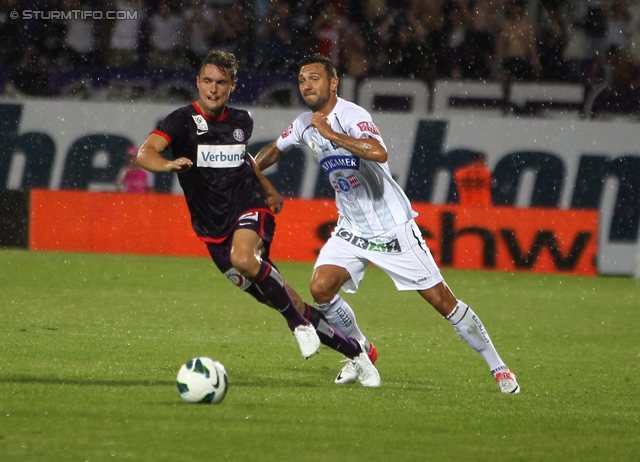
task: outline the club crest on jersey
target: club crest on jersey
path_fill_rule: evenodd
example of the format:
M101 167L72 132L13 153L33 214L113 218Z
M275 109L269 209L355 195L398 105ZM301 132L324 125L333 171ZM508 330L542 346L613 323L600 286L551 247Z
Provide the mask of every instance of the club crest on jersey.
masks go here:
M373 122L368 121L364 121L356 124L359 128L361 132L367 132L371 133L375 135L380 135L380 134L377 128L373 123Z
M351 189L349 181L345 178L344 177L340 177L336 179L336 183L337 187L341 192L346 193L350 191Z
M245 137L243 130L238 128L239 129L235 129L233 133L233 136L236 141L240 142L244 141Z
M361 183L355 174L350 175L345 177L341 172L336 172L335 176L335 180L330 182L335 190L342 193L347 194L351 192L356 188L360 187Z
M203 116L199 115L192 115L193 119L196 124L197 131L197 135L201 135L208 132L208 126L207 122Z
M325 173L329 174L337 170L359 170L360 159L358 157L350 156L328 156L320 161L320 164L323 169Z

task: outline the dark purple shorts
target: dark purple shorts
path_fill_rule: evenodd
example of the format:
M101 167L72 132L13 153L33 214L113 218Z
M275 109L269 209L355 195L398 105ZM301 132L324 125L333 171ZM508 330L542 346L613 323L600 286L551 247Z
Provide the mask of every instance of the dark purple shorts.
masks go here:
M264 246L264 252L261 258L276 267L269 259L270 247L274 236L275 228L275 219L273 215L269 213L259 211L255 211L244 214L240 217L232 231L225 240L219 243L215 243L205 242L205 243L213 261L218 268L233 284L252 295L257 300L262 303L266 303L266 299L253 283L240 274L231 264L230 258L230 254L234 232L240 229L250 229L257 233L262 238Z

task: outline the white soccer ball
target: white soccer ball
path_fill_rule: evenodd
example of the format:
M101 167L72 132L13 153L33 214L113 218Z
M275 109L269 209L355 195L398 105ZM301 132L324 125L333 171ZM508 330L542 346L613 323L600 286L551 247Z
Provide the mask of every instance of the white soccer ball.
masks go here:
M178 373L176 381L177 390L181 398L185 401L191 403L203 403L218 404L225 398L228 388L228 378L224 366L219 362L207 357L198 357L184 363Z

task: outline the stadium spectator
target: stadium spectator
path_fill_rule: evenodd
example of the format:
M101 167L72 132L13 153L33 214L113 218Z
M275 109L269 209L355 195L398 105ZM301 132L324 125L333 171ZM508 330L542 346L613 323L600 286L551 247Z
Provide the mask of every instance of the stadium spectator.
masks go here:
M62 65L64 56L64 33L65 26L63 20L59 18L36 17L29 20L23 20L21 25L23 36L26 40L22 48L22 56L21 67L44 67ZM58 0L42 0L41 2L33 3L30 7L44 11L51 10L62 10L62 3ZM29 5L21 5L22 8Z
M190 0L189 6L185 10L183 14L183 20L186 25L186 55L185 57L192 69L197 69L199 64L211 48L211 42L217 26L216 12L212 7L203 0Z
M586 57L592 59L605 53L606 49L606 38L608 26L607 9L606 0L586 0L587 6L584 22Z
M259 67L261 71L281 73L285 73L297 55L297 51L295 43L296 33L296 29L290 5L286 0L272 0L264 20L261 39L263 45L262 56L264 60Z
M611 46L614 45L625 51L630 51L631 23L631 15L628 0L612 0L607 10L607 30L605 40L605 49L609 50Z
M343 63L344 75L352 77L367 77L371 71L372 61L369 55L366 41L358 23L353 23L348 26L347 34L346 32L342 39L342 50L344 50Z
M321 8L318 14L312 23L311 28L315 41L315 49L332 60L333 64L338 67L341 65L341 40L347 27L347 19L333 3L327 2Z
M560 81L564 79L564 54L567 44L567 38L564 26L560 19L558 10L547 3L540 3L539 13L538 34L538 51L541 70L540 79L546 81Z
M444 53L448 58L446 61L447 64L446 77L458 78L468 78L468 71L471 67L471 63L473 52L472 44L470 41L470 28L468 22L468 17L464 9L466 5L462 6L458 3L450 2L445 9L444 44Z
M260 172L246 148L253 130L253 120L247 111L226 106L230 93L236 89L237 62L234 55L212 50L204 59L199 69L196 81L199 92L198 101L169 114L148 137L137 155L137 164L152 172L176 172L188 206L194 231L205 244L216 266L230 281L262 303L276 309L283 316L298 342L302 354L306 359L319 351L321 342L354 360L360 382L366 386L380 386L379 374L361 343L346 337L332 327L322 313L304 303L300 297L282 278L269 256L275 225L274 212L279 214L284 199ZM170 146L173 160L166 159L160 154ZM224 151L227 159L221 159L218 153Z
M421 79L425 81L429 79L429 64L425 57L423 44L419 42L416 34L408 20L404 19L396 22L392 30L392 34L389 46L388 64L383 75L396 77Z
M595 59L589 71L589 78L588 82L589 88L593 90L599 82L604 82L605 86L596 97L591 110L593 117L605 113L624 115L640 114L640 62L629 53L612 44L607 53Z
M150 69L175 69L181 67L180 59L183 51L184 24L180 15L173 11L168 1L161 1L156 12L151 15L149 22L149 42L150 52L147 67Z
M261 169L268 168L295 146L306 146L312 149L335 191L335 199L339 217L336 228L318 254L311 281L310 290L316 304L332 323L346 335L367 342L357 325L353 311L339 294L340 289L350 293L356 292L369 265L374 264L386 272L399 290L414 290L450 322L462 339L486 361L500 391L506 393L520 393L520 388L515 376L500 358L480 320L468 305L456 298L445 282L414 220L417 216L404 192L392 177L387 163L388 155L384 142L369 113L362 108L337 96L338 80L335 68L329 59L319 54L315 54L300 61L299 90L310 112L302 113L278 139L262 148L256 156L256 162ZM336 379L337 384L355 382L353 363L347 363Z
M107 41L105 60L110 67L123 68L132 68L141 64L142 56L142 37L144 33L143 26L146 20L146 4L145 0L113 0L113 8L118 11L125 11L129 13L128 18L115 19L114 21L103 21L103 36Z
M508 81L523 81L534 80L540 73L540 66L537 47L535 26L526 17L525 3L520 0L511 0L506 9L505 19L498 36L496 57L501 64L501 79Z
M465 17L468 28L467 38L468 61L462 71L462 77L472 79L489 79L493 76L496 65L495 58L497 37L497 16L504 10L505 0L477 0L470 5L464 0L458 0L457 4Z
M474 153L471 162L455 170L454 174L454 178L457 190L458 203L463 206L482 206L487 207L492 205L492 175L490 170L487 165L486 155L479 152Z
M251 33L253 29L252 16L251 12L243 6L243 2L239 0L212 0L211 5L217 12L217 27L215 32L212 36L211 47L220 50L222 50L235 55L240 65L247 66L250 58L253 53L252 49L256 46L254 38Z
M367 44L368 53L372 63L372 72L376 75L384 75L388 60L388 52L391 38L390 33L390 29L394 19L393 15L394 11L389 8L385 0L365 0L363 16L363 26L362 30Z
M120 171L117 178L116 185L117 191L138 194L150 193L154 192L154 174L145 170L141 167L137 166L135 162L138 151L137 146L130 146L125 153L127 164Z
M449 66L445 50L445 14L444 9L446 4L444 0L434 0L427 2L420 0L411 0L409 5L408 18L416 34L416 38L422 49L424 49L424 55L429 67L427 73L429 81L438 78L446 77L449 72Z
M21 63L24 51L23 39L20 20L13 19L9 16L13 11L17 11L19 4L18 0L2 0L0 3L0 42L2 45L0 48L0 64L13 65Z
M64 45L65 60L68 65L74 66L93 66L95 62L95 56L97 49L97 40L96 25L92 16L78 17L74 17L65 20ZM64 0L64 8L66 12L81 11L91 11L92 7L89 0Z

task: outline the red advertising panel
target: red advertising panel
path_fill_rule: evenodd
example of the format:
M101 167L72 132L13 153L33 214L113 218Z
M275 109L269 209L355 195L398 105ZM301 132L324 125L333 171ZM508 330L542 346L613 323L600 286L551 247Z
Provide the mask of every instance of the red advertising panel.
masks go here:
M414 204L414 208L419 214L416 220L439 265L443 267L589 275L597 274L595 263L597 247L598 212L582 210L518 209L507 207L475 208ZM49 250L207 257L206 247L195 235L191 227L188 211L183 197L163 194L133 195L114 193L95 193L80 191L56 191L32 190L31 199L29 247L35 250ZM320 248L329 236L337 218L333 200L308 200L286 199L282 213L277 216L276 238L272 248L272 258L277 261L314 262Z
M52 250L151 255L190 256L209 256L205 245L198 239L191 227L189 213L183 197L165 194L151 194L145 195L113 193L94 193L83 191L63 191L31 190L29 248L36 250Z
M595 263L597 252L598 212L585 210L521 209L507 207L473 207L439 206L415 204L414 209L420 214L416 219L437 262L443 267L474 269L493 269L505 271L530 271L546 273L559 272L588 275L596 275Z

